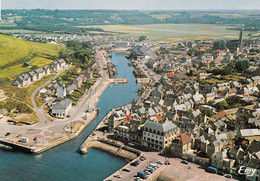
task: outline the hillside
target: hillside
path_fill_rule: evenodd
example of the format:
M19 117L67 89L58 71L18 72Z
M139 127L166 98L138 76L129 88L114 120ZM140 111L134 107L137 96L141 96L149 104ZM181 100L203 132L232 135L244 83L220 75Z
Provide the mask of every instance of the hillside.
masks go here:
M39 67L44 65L49 64L58 57L58 53L62 48L61 46L49 44L33 42L26 41L8 36L4 35L0 35L0 83L6 82L11 79L12 80L23 72L27 72L32 70L21 66L27 61L30 61L33 66L37 66Z

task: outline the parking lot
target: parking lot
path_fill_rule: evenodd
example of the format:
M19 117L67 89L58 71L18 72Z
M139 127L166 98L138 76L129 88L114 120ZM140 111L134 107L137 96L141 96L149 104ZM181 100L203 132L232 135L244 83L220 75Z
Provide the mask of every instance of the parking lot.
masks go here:
M171 158L169 159L170 165L160 165L158 169L154 170L153 174L148 175L148 179L144 179L147 181L151 181L155 179L160 175L164 178L167 178L167 180L181 180L198 181L196 180L205 181L209 181L207 180L216 181L230 181L235 179L224 178L226 177L220 175L209 173L207 172L203 169L199 165L192 163L185 164L181 163L182 159L176 158ZM139 162L141 163L137 166L132 166L130 165L133 161L128 164L121 169L116 172L106 179L104 180L111 180L115 181L119 180L128 181L132 181L136 178L138 170L143 172L147 166L151 163L156 163L158 160L165 161L165 157L158 155L158 153L154 152L143 152L143 154L146 158L146 160ZM132 171L129 172L123 171L124 168L128 168ZM119 174L123 176L119 178L114 177L115 174Z

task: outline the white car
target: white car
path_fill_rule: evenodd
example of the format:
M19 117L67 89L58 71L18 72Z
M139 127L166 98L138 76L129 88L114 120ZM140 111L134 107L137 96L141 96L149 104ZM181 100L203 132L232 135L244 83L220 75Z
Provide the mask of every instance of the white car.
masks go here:
M162 165L164 163L160 160L159 160L155 163L160 164Z
M127 144L130 146L135 146L135 144L130 142L130 143Z
M141 177L137 177L133 180L138 181L142 181L144 179L139 178Z
M120 174L115 174L114 177L118 178L122 178L122 175Z

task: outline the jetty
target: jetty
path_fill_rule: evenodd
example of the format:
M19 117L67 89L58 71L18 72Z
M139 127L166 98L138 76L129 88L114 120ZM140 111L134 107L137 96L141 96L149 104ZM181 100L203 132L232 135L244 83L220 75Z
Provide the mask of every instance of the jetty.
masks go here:
M113 110L111 110L103 119L97 126L90 136L83 142L79 149L79 153L83 154L87 153L89 148L97 148L104 151L114 155L117 156L131 160L132 160L140 156L141 152L141 151L135 149L124 145L123 143L115 141L115 140L108 139L109 135L111 135L114 133L108 133L102 129L102 128L106 127L108 118L112 113L113 115Z
M120 83L126 84L127 82L127 78L116 78L114 79L110 79L110 83L114 84L113 83L115 84Z

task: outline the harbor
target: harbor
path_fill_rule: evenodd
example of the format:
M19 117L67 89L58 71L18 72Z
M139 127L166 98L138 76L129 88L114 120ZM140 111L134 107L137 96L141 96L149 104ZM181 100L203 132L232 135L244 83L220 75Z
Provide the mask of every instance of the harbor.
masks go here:
M125 52L118 52L113 54L112 62L118 65L118 77L128 78L127 84L118 84L107 87L99 98L100 101L96 105L100 110L97 116L86 128L78 137L72 140L37 155L29 155L17 152L11 149L0 149L1 159L2 164L0 166L2 173L8 173L14 170L19 170L14 177L7 174L0 174L0 180L14 180L28 179L35 180L40 177L42 181L53 180L102 180L123 166L127 164L126 160L108 153L107 153L95 148L89 148L86 155L76 154L80 145L83 143L109 111L113 108L127 104L134 99L138 100L138 95L137 91L140 86L136 84L136 80L132 74L133 68L128 66L128 62L125 58ZM6 163L17 162L10 167L6 167ZM101 169L102 173L96 175Z

